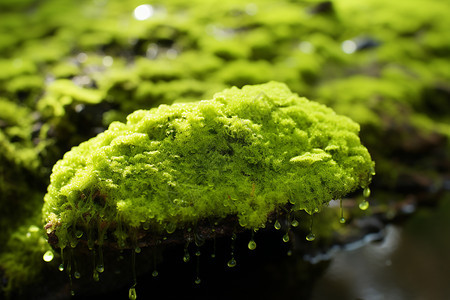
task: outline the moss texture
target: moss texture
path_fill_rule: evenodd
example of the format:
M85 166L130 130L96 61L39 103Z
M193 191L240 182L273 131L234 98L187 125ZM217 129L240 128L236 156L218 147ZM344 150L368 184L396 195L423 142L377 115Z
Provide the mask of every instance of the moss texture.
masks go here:
M117 122L111 124L108 130L72 149L54 166L43 212L45 218L52 226L48 230L55 230L61 247L67 246L74 233L72 228L117 223L136 228L144 225L173 232L176 227L190 227L205 219L221 219L231 215L237 216L241 227L256 229L264 227L270 214L292 203L292 211L304 210L310 213L317 212L333 198L340 198L359 188L368 186L374 166L367 149L361 145L358 135L359 126L346 117L337 115L329 108L293 94L284 84L272 82L267 84L228 89L215 95L213 99L189 104L164 105L148 111L140 110L128 116L126 124Z
M52 166L67 151L103 131L114 121L125 122L126 116L138 109L149 109L163 103L182 102L211 98L215 92L234 85L258 84L272 80L284 82L296 93L325 104L340 114L348 116L361 125L361 139L377 163L377 185L394 189L405 184L399 180L407 174L427 175L440 185L442 174L449 171L450 129L449 125L450 39L446 38L450 29L448 18L449 3L438 0L413 0L409 1L367 0L363 4L351 0L329 1L282 1L262 0L255 2L231 1L177 0L152 1L153 16L141 21L133 17L134 9L143 3L139 1L4 0L0 4L0 194L0 245L6 243L21 226L31 226L30 217L40 209ZM305 162L323 158L323 153L310 152L310 158L294 159ZM11 257L9 248L0 247L0 256Z

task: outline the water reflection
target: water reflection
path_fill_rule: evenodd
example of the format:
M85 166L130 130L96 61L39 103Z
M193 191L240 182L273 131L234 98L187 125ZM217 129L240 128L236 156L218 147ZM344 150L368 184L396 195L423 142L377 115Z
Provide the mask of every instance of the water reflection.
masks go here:
M448 282L448 276L450 272L450 259L448 255L450 251L450 220L448 216L450 212L450 205L446 204L446 210L439 209L435 211L419 211L402 227L391 225L386 228L386 236L382 242L370 243L358 248L335 252L329 267L322 278L317 281L310 299L316 300L329 299L362 299L367 300L390 299L394 300L413 299L449 299L450 289Z

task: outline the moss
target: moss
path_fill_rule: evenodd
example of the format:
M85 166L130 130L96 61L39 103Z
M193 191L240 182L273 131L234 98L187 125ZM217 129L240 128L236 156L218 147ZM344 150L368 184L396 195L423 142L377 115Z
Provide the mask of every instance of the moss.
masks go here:
M45 189L50 167L69 149L102 131L113 121L125 121L128 114L138 109L149 109L160 104L212 98L213 92L235 85L241 86L275 80L284 82L295 92L330 106L338 113L350 117L361 125L361 139L377 162L378 181L394 189L401 174L443 165L438 172L445 171L450 139L448 98L450 73L449 59L450 39L444 38L449 31L448 4L444 1L406 1L368 0L363 4L347 0L318 3L311 1L281 1L263 0L253 3L237 0L223 1L183 0L153 1L154 15L146 21L134 20L132 14L139 1L85 1L59 0L55 1L5 0L0 2L0 94L3 98L0 103L0 224L5 230L1 232L0 245L6 243L8 236L36 209L40 193ZM310 149L293 157L293 167L313 166L326 161L331 148L321 150ZM439 148L441 155L432 155L420 149L412 154L411 147L430 140L423 149ZM354 53L344 53L341 45L346 39L357 43ZM97 195L95 203L103 201ZM156 227L164 225L155 221Z
M55 230L62 248L66 245L72 234L69 229L92 223L122 224L136 228L144 224L150 225L158 232L168 226L189 227L204 219L220 219L230 216L237 216L241 226L254 229L264 227L270 214L281 208L293 204L293 210L304 210L310 213L317 212L333 198L340 198L358 188L369 184L374 165L366 148L360 144L358 134L359 126L346 117L336 115L331 109L293 94L284 84L273 82L266 84L229 89L215 95L213 99L195 103L166 105L148 111L140 110L128 116L126 124L115 122L103 133L71 150L54 167L42 215L52 226L49 230Z
M41 275L46 266L42 262L42 257L46 251L50 251L51 247L44 238L44 230L39 224L39 215L33 217L36 223L30 225L29 220L27 221L26 225L22 224L9 238L2 248L0 255L0 264L3 278L9 279L3 283L2 289L7 295L12 294L19 295L26 291L21 289L25 285L27 286L42 280Z

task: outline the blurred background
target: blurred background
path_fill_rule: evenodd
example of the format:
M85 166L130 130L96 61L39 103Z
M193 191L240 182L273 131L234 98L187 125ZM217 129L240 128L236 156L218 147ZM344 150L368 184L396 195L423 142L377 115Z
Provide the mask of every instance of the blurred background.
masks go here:
M48 264L41 259L50 248L45 240L40 212L53 164L69 149L105 130L112 121L125 121L128 114L138 109L148 109L159 105L208 99L226 87L261 83L273 80L286 83L295 93L331 107L339 114L347 115L361 125L360 137L376 162L376 175L371 186L370 209L364 212L355 209L362 196L355 194L344 200L347 225L337 223L338 204L330 203L329 211L320 216L323 226L318 225L318 242L293 244L297 270L291 275L292 263L283 263L287 252L279 242L268 243L265 249L280 248L284 251L260 250L262 242L282 239L269 232L259 237L258 254L245 265L247 254L242 253L242 274L214 269L211 274L227 283L227 297L265 297L281 295L297 299L448 299L450 295L448 280L450 273L450 142L450 2L437 0L302 1L298 0L221 1L193 0L139 1L94 0L0 0L0 298L23 299L70 299L69 279L57 270L58 256ZM262 273L264 278L281 277L280 282L294 282L287 288L283 285L267 285L272 291L257 294L259 281L240 286L229 277L245 278L253 267L273 259L274 255L283 257ZM200 291L188 277L185 294L221 299L221 294L214 294L217 283L203 283ZM107 293L96 285L80 291L80 299ZM128 296L128 281L118 295ZM144 297L150 294L143 285L140 291ZM253 293L238 293L247 287Z

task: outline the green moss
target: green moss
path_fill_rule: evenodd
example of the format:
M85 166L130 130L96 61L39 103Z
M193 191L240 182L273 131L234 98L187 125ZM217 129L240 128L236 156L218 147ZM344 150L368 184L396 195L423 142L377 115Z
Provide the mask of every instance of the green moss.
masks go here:
M7 242L3 244L2 250L0 253L0 265L3 272L2 277L8 279L1 288L7 294L21 295L26 290L22 290L23 286L32 284L43 280L40 276L45 268L42 257L46 251L50 251L50 246L44 238L44 233L42 227L38 226L39 222L39 215L35 215L34 219L36 223L29 225L29 219L26 224L19 227L9 238Z
M331 109L293 94L284 84L272 82L266 84L229 89L215 95L213 99L196 103L167 105L147 111L139 110L128 116L126 124L115 122L103 133L71 150L54 167L45 201L43 216L60 239L60 246L64 247L73 234L71 228L102 223L121 224L136 228L145 223L158 231L168 226L189 227L204 219L218 219L236 215L241 226L248 228L264 227L270 214L291 203L294 210L304 210L310 213L317 212L333 198L340 198L358 188L369 184L374 165L367 150L358 139L359 126L346 117L336 115Z

